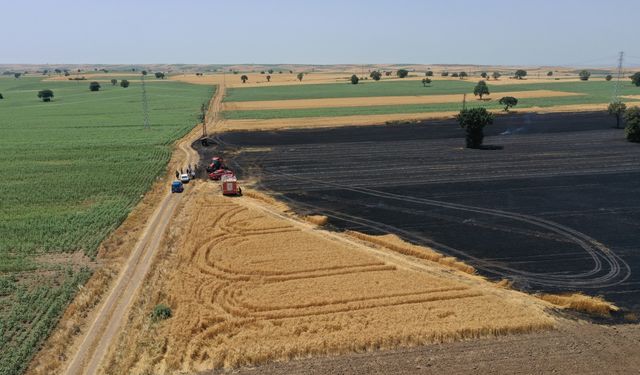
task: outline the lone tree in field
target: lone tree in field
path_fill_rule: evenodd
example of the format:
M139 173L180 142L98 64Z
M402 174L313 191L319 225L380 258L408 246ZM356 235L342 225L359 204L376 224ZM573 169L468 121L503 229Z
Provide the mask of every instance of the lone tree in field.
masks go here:
M156 72L155 75L156 78L159 79L163 79L165 78L165 74L161 72Z
M37 97L42 99L43 102L50 102L54 95L53 91L49 89L45 89L38 92Z
M21 77L22 73L14 73L14 77L15 79L19 79Z
M145 76L149 73L145 70L142 70L141 74L144 76Z
M451 74L451 77L456 78L460 77L459 76L459 74L455 72Z
M358 75L353 74L350 78L350 82L355 85L358 84L359 80L360 79L356 76Z
M242 75L240 78L243 84L246 83L247 79L248 81L248 76L246 75Z
M481 108L463 109L457 116L460 125L466 132L466 148L477 148L481 146L483 141L484 136L483 129L485 126L493 123L493 115L484 108L480 107Z
M514 97L510 96L504 96L506 97L502 97L499 101L499 105L500 104L505 106L504 111L508 113L509 108L516 106L518 103L518 99Z
M474 96L478 96L481 101L484 95L489 95L490 93L489 89L485 81L481 79L477 84L474 89Z
M623 102L619 101L614 101L609 104L608 109L608 113L611 115L616 117L616 128L619 128L621 119L625 113L626 109L626 105Z
M487 72L481 72L480 77L481 75L481 77L486 79L488 76Z
M90 83L89 87L90 91L99 91L101 87L99 83L95 81L94 81Z
M118 82L117 79L111 79L111 81L110 81L113 86L115 86L117 83Z
M267 75L266 78L268 82L270 82L271 76L272 75Z
M422 81L423 87L425 87L431 83L433 81L429 78L423 78Z
M120 86L123 88L128 88L130 84L128 80L124 79L120 81Z
M441 74L442 77L445 77L449 76L449 72L447 71L443 71Z
M625 134L628 141L633 142L640 142L640 107L635 106L628 109L625 114L624 118L626 125L625 130Z
M433 72L434 71L429 70L425 72L425 76L428 77L432 77L434 75Z
M497 71L495 71L494 73L493 71L492 77L496 80L497 80L501 77L501 73Z
M590 72L586 70L582 70L579 74L579 76L580 80L584 81L588 81L591 75L591 73Z
M370 74L370 76L373 80L378 81L381 79L382 75L379 71L372 71Z
M522 79L526 76L527 76L527 72L525 70L519 69L514 73L514 77L521 80Z
M273 74L274 72L274 70L273 69L269 69L268 72L269 74Z
M613 77L611 76L613 75L609 74L605 76L605 80L607 81L611 81Z
M297 78L300 82L302 81L304 77L304 73L301 72L297 74Z
M549 77L553 76L553 71L549 71L547 74L548 78Z
M466 78L469 75L465 72L460 72L459 74L459 78L462 79Z
M632 82L635 86L640 87L640 72L636 72L630 77Z
M396 75L400 78L405 78L407 77L409 73L408 70L404 69L399 69L398 71L397 69Z

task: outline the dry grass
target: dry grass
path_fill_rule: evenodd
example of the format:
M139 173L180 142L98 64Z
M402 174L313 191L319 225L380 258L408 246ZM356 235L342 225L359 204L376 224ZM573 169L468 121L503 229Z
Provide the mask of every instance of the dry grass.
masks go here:
M328 217L323 215L309 215L304 217L304 221L305 220L311 223L319 226L323 226L327 224L328 222Z
M522 294L497 288L490 283L461 273L446 272L445 267L437 264L419 270L397 264L376 255L379 251L329 236L323 231L270 214L257 208L254 200L227 198L210 194L211 184L202 184L184 203L183 213L173 224L166 245L143 288L124 329L107 361L106 373L154 373L193 372L212 368L259 364L268 361L420 344L536 330L551 327L554 321L544 313L544 304ZM173 317L160 323L150 323L149 312L158 303L167 303L173 311ZM388 236L384 243L404 247Z
M608 316L612 312L620 310L616 306L600 297L587 296L581 293L574 293L570 294L565 294L561 295L555 294L541 294L536 297L565 309L569 309L598 315Z
M220 124L219 131L248 130L269 130L330 127L383 125L388 122L409 122L433 119L442 119L451 118L459 113L456 111L447 111L445 112L433 112L402 114L362 115L351 116L319 117L289 118L261 120L257 119L223 120ZM524 110L518 110L518 112L539 113L573 112L580 111L599 111L607 109L609 103L599 103L601 104L567 105L548 107L531 107Z
M454 257L446 257L430 248L412 244L403 240L396 235L390 234L374 236L354 231L347 231L346 234L366 242L370 243L407 255L423 259L442 264L455 269L471 274L475 273L475 269L471 266L464 263L458 260Z
M310 99L281 100L232 102L224 102L223 109L227 111L236 110L261 110L284 109L322 108L329 107L348 107L371 106L396 105L425 104L452 103L461 102L462 98L462 94L448 94L444 95L401 96L364 97L346 98ZM484 98L488 101L497 101L504 96L513 96L520 99L527 98L540 98L584 95L579 93L568 92L549 90L533 90L527 91L504 92L493 95L494 99L488 96Z

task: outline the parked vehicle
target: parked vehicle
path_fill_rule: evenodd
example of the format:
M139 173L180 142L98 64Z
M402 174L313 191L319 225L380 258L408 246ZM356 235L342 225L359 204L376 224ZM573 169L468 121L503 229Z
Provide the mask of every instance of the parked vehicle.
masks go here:
M180 175L180 181L183 183L189 183L190 179L190 175L185 173Z
M171 192L174 193L182 193L184 190L184 186L182 182L177 180L173 182L171 186Z

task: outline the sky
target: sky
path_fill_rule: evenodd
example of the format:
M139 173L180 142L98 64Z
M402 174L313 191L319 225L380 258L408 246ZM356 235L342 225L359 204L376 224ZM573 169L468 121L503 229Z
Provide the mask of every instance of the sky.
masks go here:
M640 12L640 0L536 0L433 1L429 0L358 1L340 0L225 1L209 0L47 0L0 0L0 24L3 30L0 45L0 64L24 63L132 64L171 63L214 64L267 64L288 63L311 64L379 64L388 63L525 65L615 66L618 52L624 50L629 64L640 64L639 30L636 17Z

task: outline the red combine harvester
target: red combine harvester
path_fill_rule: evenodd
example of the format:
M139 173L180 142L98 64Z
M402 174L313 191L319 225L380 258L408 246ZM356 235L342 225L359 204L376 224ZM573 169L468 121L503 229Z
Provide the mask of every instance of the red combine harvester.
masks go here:
M212 180L221 180L222 177L235 177L235 176L234 172L228 169L219 169L209 173L209 178Z
M238 184L237 180L235 176L225 176L221 178L222 191L223 195L228 196L238 196L242 195L242 191Z
M206 169L208 173L211 173L221 169L225 169L223 159L220 157L213 157L210 164L208 165Z

